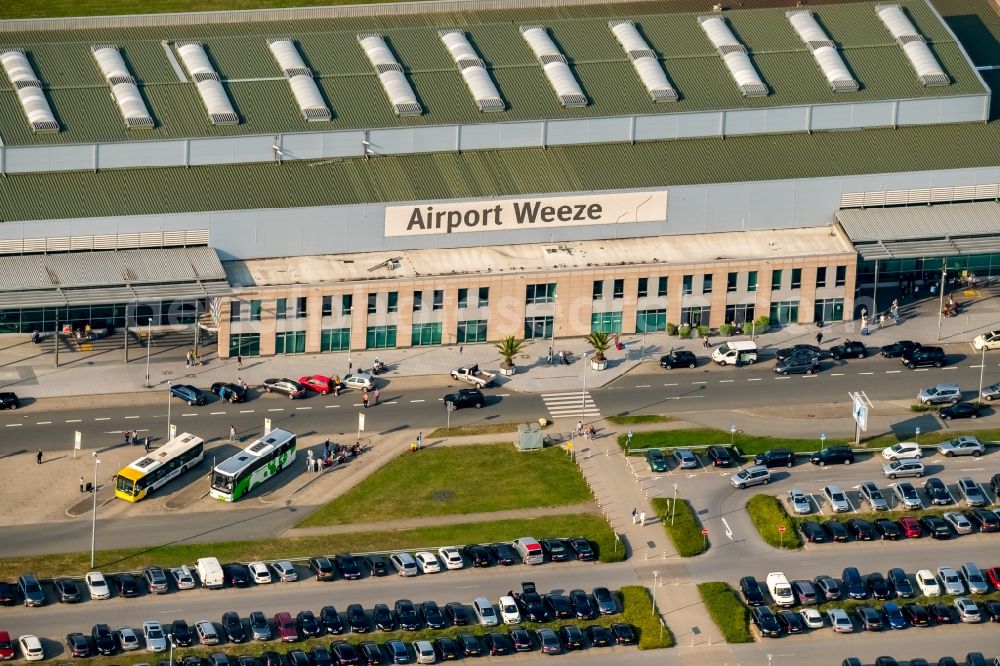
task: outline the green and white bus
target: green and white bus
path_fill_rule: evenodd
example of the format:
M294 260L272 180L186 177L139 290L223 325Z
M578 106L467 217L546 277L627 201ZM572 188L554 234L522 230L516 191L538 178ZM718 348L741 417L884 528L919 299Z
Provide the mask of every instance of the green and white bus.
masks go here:
M275 476L293 463L296 453L296 434L280 429L275 429L249 446L241 452L217 465L212 469L210 495L214 498L230 502L238 500L255 488Z

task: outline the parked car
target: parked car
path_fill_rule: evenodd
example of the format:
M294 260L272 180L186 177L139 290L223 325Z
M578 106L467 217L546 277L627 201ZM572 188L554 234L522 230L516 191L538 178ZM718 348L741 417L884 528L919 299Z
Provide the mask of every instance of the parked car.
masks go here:
M560 654L562 651L562 645L557 633L553 630L549 628L541 628L536 633L537 640L540 645L540 651L545 654Z
M853 463L855 458L854 450L847 446L832 446L823 449L813 454L810 458L810 462L821 467L831 464L840 464L849 465Z
M963 623L980 623L983 619L981 611L977 603L971 599L966 597L961 597L954 600L953 605L959 616L959 620Z
M594 561L596 558L596 554L589 540L581 536L576 537L570 537L567 542L575 557L579 561Z
M898 502L903 505L904 509L923 509L923 504L915 488L909 482L899 482L901 483L892 484L893 492L896 497Z
M349 388L359 390L374 390L374 378L372 374L364 372L356 372L358 373L347 374L343 379L343 384Z
M327 605L322 607L320 611L319 620L320 625L326 633L337 635L344 633L346 629L342 619L335 607L331 605Z
M944 421L949 421L953 419L964 418L977 419L979 414L979 407L973 403L961 402L939 410L938 414Z
M681 469L691 469L696 468L700 465L698 459L693 452L687 449L680 448L674 450L673 455L678 468Z
M733 465L735 458L729 447L723 446L711 446L706 450L706 454L712 462L714 467L729 467Z
M216 382L211 385L210 392L220 397L220 399L233 403L245 402L247 396L247 390L242 386L238 384L226 382Z
M74 658L87 658L91 656L90 642L84 634L78 633L70 633L66 635L66 643L70 656ZM12 649L8 651L4 649L2 658L5 660L13 659L14 653ZM5 638L4 642L9 644L9 638Z
M911 626L920 627L925 627L930 625L930 615L928 609L923 605L915 603L906 603L902 608L905 618Z
M991 401L1000 398L1000 383L995 383L982 389L980 396L987 401Z
M170 573L178 590L193 589L195 586L195 581L187 565L183 565L180 567L170 569Z
M890 601L885 603L882 610L885 617L885 622L888 627L893 630L899 630L907 628L907 621L899 605L894 602Z
M806 344L796 344L790 347L778 349L774 354L778 362L794 357L818 358L822 356L823 352L818 346Z
M561 562L568 561L571 557L571 553L569 549L561 539L553 538L540 539L545 556L552 562Z
M169 592L169 588L167 576L163 569L158 566L149 566L143 572L143 576L148 592L152 594L160 594Z
M771 449L754 457L754 465L760 465L769 468L782 466L790 468L794 465L795 459L795 453L788 449Z
M147 652L162 652L167 651L168 647L165 634L160 623L155 621L144 621L142 627L143 636L146 646Z
M440 558L444 563L446 568L450 570L456 570L464 568L464 560L459 549L453 546L445 546L438 549L438 554Z
M938 452L949 457L967 455L982 456L985 452L985 445L980 442L976 437L968 435L964 435L941 443L938 447Z
M378 603L373 606L372 613L372 619L378 631L391 631L395 630L396 622L392 611L387 604L382 603ZM454 621L455 616L452 608L452 604L448 604L446 610L456 626L460 626L460 623ZM464 614L464 605L461 610Z
M549 594L544 597L544 601L549 616L555 619L569 619L575 616L574 614L571 602L565 595L559 594Z
M34 635L27 634L21 635L18 639L18 644L22 655L26 661L39 661L44 659L45 655L44 649L40 640Z
M891 590L886 579L878 572L870 573L867 579L868 586L873 598L879 600L883 600L888 599L891 595Z
M391 569L391 564L387 558L381 555L371 555L364 558L364 562L367 569L372 576L379 577L387 575ZM468 552L469 546L464 549Z
M880 613L870 606L862 605L855 608L855 615L859 624L863 631L881 631L883 627L882 617Z
M611 625L611 630L617 644L620 645L635 645L637 642L637 638L631 625L626 623L615 623Z
M970 534L972 531L972 524L964 514L956 511L945 512L942 517L957 534Z
M778 361L774 368L774 372L781 375L798 374L812 375L820 369L820 361L818 356L803 355L795 354Z
M517 559L517 555L510 543L505 542L501 542L490 545L490 550L492 557L496 560L499 565L506 566L510 566L516 563Z
M198 642L202 645L214 645L221 642L213 622L206 620L195 621L195 632L198 637Z
M956 570L952 567L944 566L937 569L937 578L944 594L951 595L959 595L964 594L966 590L964 585Z
M413 556L421 572L425 574L438 573L441 571L441 564L436 555L429 551L419 551Z
M271 640L272 634L270 626L264 613L260 611L252 611L249 615L248 621L251 635L254 640L263 641Z
M901 516L897 521L907 538L919 538L922 534L921 524L917 519L911 516Z
M985 506L988 502L978 483L974 481L971 477L960 477L957 482L957 486L959 491L967 505L971 507L978 507Z
M660 449L653 448L646 450L645 457L647 464L652 472L664 472L668 471L668 467L667 458Z
M40 607L45 605L46 600L46 596L41 584L33 573L24 573L19 576L17 582L18 588L21 594L23 601L25 607Z
M480 390L472 388L463 388L444 396L443 401L447 410L452 411L468 407L473 407L480 410L485 404L485 396Z
M852 633L854 630L853 624L849 616L843 609L837 608L832 608L827 611L827 617L834 632L839 633Z
M322 627L311 610L304 610L297 613L295 620L295 624L299 633L305 638L315 638L322 634Z
M587 637L592 647L609 647L615 644L613 635L608 628L598 625L588 626L586 630Z
M884 346L880 348L880 354L886 358L897 358L901 357L906 353L921 347L920 343L907 340L902 340Z
M827 575L816 576L813 581L817 588L822 594L825 601L834 601L842 599L844 595L841 585L839 581Z
M938 347L923 347L908 352L904 352L901 359L904 365L911 369L932 366L939 368L944 366L947 361L946 356L942 348Z
M224 566L225 575L230 586L239 588L248 587L251 583L252 578L249 570L247 566L239 563L232 563Z
M684 367L694 369L697 364L697 359L694 353L684 350L678 350L660 357L659 362L661 368L670 369Z
M847 542L849 539L849 533L844 523L841 522L835 519L831 519L824 522L823 525L830 534L833 541L840 543Z
M944 483L936 477L927 479L922 486L925 494L933 505L946 505L953 502L953 498Z
M819 594L816 588L812 582L807 580L796 580L792 582L792 590L797 603L804 606L813 605L819 603Z
M88 589L91 599L98 600L109 599L111 595L111 590L105 578L101 572L94 571L85 574L85 583Z
M288 378L269 378L264 380L262 385L265 392L270 392L279 393L285 395L291 399L300 398L304 396L306 392L305 387L298 382Z
M269 584L273 580L271 572L267 565L263 562L259 561L249 563L248 567L249 573L255 584Z
M298 383L307 389L322 395L326 395L334 392L335 385L333 379L327 376L318 375L304 376L299 378Z
M857 518L847 521L848 530L857 541L871 541L875 539L876 535L876 531L873 525L864 519Z
M278 639L283 642L293 642L298 641L299 637L297 626L290 613L286 612L280 612L275 614L274 621Z
M750 606L759 606L766 603L763 590L758 581L752 576L748 576L740 579L739 583L741 592L746 602Z
M825 543L830 540L830 536L824 526L814 521L805 521L800 524L800 529L807 542L814 543Z
M20 405L18 396L12 392L0 392L0 409L11 409L9 410L17 409Z
M899 568L893 568L888 571L887 581L898 597L905 598L909 598L915 596L916 592L909 578L903 569Z
M400 599L395 602L394 609L395 614L400 627L404 630L409 631L415 631L421 628L421 622L415 606L409 599Z
M221 624L227 639L230 643L240 643L246 640L246 632L241 619L237 612L233 611L228 611L223 614L221 618Z
M949 404L953 405L960 401L962 397L961 388L956 384L941 383L931 387L920 390L917 395L918 400L922 405L941 404Z
M284 582L293 582L298 580L298 574L293 564L287 560L281 560L273 563L272 567L279 581Z
M925 473L925 467L921 461L916 459L904 459L900 460L895 460L882 466L883 475L887 478L892 479L910 477L921 478Z
M408 553L401 552L390 555L389 559L397 574L406 577L417 575L419 568L414 558Z
M808 497L799 488L794 488L788 491L786 501L791 506L794 513L800 515L809 514L812 510L812 504Z
M754 624L762 636L767 637L779 637L781 634L781 627L773 611L767 606L756 606L751 609L751 619Z
M847 339L842 343L834 346L828 351L834 360L841 360L847 358L865 358L867 351L863 343Z
M515 652L527 652L533 650L533 642L531 636L526 629L514 627L508 631L508 636L513 646Z
M861 499L866 502L873 511L887 511L889 508L888 502L882 493L874 483L870 481L866 481L861 484L859 491Z
M186 384L171 384L169 390L171 396L178 398L186 402L189 406L198 405L204 405L206 401L206 396L201 390L193 386Z
M484 546L476 544L468 544L463 549L464 555L469 559L473 566L477 568L482 567L489 567L492 563L488 548Z
M459 659L459 649L457 644L451 637L445 636L440 636L434 639L433 644L438 657L441 661L449 661ZM382 664L380 651L376 662L373 657L368 660L369 666L374 666L374 664ZM369 642L361 645L363 656L365 645L373 646L378 649L377 644Z
M932 538L937 539L949 539L952 534L951 529L946 521L936 516L928 515L920 519L921 526L928 531Z
M367 633L370 629L370 623L366 612L362 604L349 604L346 610L347 623L352 633ZM440 625L443 626L443 617ZM439 609L436 614L440 615ZM431 628L441 628L432 626Z
M857 568L853 567L848 567L843 570L841 578L848 597L852 599L865 599L868 595L868 590L863 578Z
M896 522L887 518L879 518L874 521L874 526L883 540L900 540L905 538L904 532Z
M507 636L498 632L487 632L484 638L487 650L491 656L504 655L509 654L514 650Z
M618 613L617 603L608 588L604 587L594 587L593 594L594 599L597 604L599 612L603 615L609 615Z
M990 592L990 586L987 582L983 574L975 564L971 562L966 562L959 568L959 576L970 594L984 594Z
M1000 518L995 511L987 509L977 509L969 513L970 520L978 527L981 532L995 532L1000 531Z
M922 451L918 444L914 442L901 442L882 450L882 458L889 461L904 459L918 459L922 458Z
M823 487L822 493L825 498L834 512L843 512L850 511L852 507L846 494L839 486L831 484Z

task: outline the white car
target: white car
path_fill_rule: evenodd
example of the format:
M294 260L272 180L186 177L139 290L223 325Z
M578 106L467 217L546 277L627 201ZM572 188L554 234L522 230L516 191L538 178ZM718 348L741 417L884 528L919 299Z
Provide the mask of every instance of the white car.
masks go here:
M802 617L803 621L808 628L813 629L822 628L824 625L824 621L822 616L819 611L814 608L806 608L799 611L800 616Z
M521 616L515 599L510 596L503 596L499 598L499 606L501 618L504 624L512 625L513 624L520 624L521 620Z
M349 388L361 390L372 390L374 386L373 376L368 373L354 373L346 375L343 379L343 384Z
M206 620L200 620L195 623L195 631L198 637L200 645L215 645L219 643L220 639L213 622Z
M954 529L957 534L970 534L973 528L972 524L964 514L956 511L949 511L942 514L943 519Z
M966 623L978 623L982 621L982 615L979 606L972 600L968 598L962 597L955 600L953 604L959 615L961 622Z
M426 551L418 551L414 556L418 566L423 574L438 573L441 571L441 566L440 562L432 552Z
M941 596L941 588L936 579L933 572L926 569L916 571L915 579L920 590L922 596L931 597Z
M834 632L839 633L852 633L854 630L853 623L844 609L836 608L828 610L827 615Z
M264 562L259 561L249 563L248 568L253 579L256 584L268 584L272 582L273 578L270 570Z
M178 590L191 589L195 588L195 581L187 565L183 565L180 567L174 568L169 571L174 580Z
M939 567L937 571L937 578L946 595L960 595L966 592L964 584L955 569L951 567Z
M426 640L421 640L413 642L413 648L416 658L416 663L421 664L433 664L437 662L436 652L431 642Z
M812 508L809 498L798 488L794 488L788 492L787 502L790 504L795 514L807 514L811 512Z
M464 560L460 552L456 547L447 546L439 548L438 553L440 559L444 562L447 569L452 570L462 569L464 566Z
M279 580L283 582L292 582L298 580L298 576L294 566L290 561L283 560L276 562L272 565Z
M111 590L105 578L101 572L94 571L86 574L85 578L85 582L88 588L89 593L92 599L97 600L109 599L111 596Z
M974 338L972 345L978 352L984 348L988 350L996 349L1000 348L1000 331L991 331L979 335Z
M918 459L922 458L922 452L918 444L914 442L902 442L883 449L882 454L883 459L890 461L904 459Z
M166 651L168 647L165 635L159 622L147 621L142 624L142 630L146 645L147 652L162 652Z
M140 645L138 637L131 627L121 627L115 630L115 636L120 647L124 651L129 651L138 649Z
M831 509L835 512L847 512L852 508L847 496L839 486L835 485L828 485L823 487L823 493L830 505Z
M18 642L24 659L28 661L38 661L44 659L44 650L40 641L36 635L23 635L19 637Z

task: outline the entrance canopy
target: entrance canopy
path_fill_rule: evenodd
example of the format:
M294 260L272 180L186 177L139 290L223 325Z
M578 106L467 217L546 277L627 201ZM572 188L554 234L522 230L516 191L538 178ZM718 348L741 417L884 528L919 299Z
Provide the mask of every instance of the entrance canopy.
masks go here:
M943 257L1000 252L1000 201L887 208L851 209L837 211L837 219L864 261L929 257Z

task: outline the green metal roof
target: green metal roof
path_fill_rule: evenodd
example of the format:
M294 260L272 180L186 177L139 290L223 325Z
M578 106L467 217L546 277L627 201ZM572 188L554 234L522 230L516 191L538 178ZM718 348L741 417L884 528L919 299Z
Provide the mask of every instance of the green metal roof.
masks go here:
M493 151L478 151L331 161L313 166L305 162L162 169L137 169L16 175L0 178L0 220L25 220L258 208L275 208L396 201L508 196L537 193L656 187L677 185L996 166L1000 160L1000 121L987 124L965 124L809 134L760 135L723 139L707 139Z
M873 3L811 6L861 85L859 92L832 93L811 55L786 20L784 8L726 11L724 16L746 47L772 95L744 99L697 22L697 14L672 12L661 2L472 13L150 28L8 33L0 41L27 49L63 130L57 134L32 135L10 83L0 75L0 136L7 145L139 140L362 128L654 114L712 109L751 108L984 93L982 86L947 29L921 0L902 0L902 4L953 81L948 87L924 88L903 53L875 14ZM161 41L199 40L205 43L244 124L228 127L211 126L192 82L180 82L165 55ZM151 131L127 131L89 50L91 43L117 43L135 74L157 126ZM489 67L510 109L498 114L481 115L437 34L438 29L457 26L465 29ZM420 117L396 118L356 38L357 32L382 31L402 63L426 112ZM305 122L265 43L266 37L293 37L335 115L330 123ZM676 103L654 104L607 25L609 18L632 18L658 53L682 98ZM592 104L581 109L563 109L517 27L529 23L544 23L569 60Z

